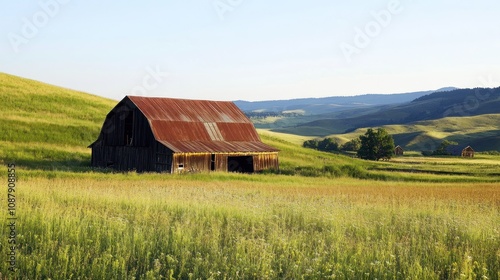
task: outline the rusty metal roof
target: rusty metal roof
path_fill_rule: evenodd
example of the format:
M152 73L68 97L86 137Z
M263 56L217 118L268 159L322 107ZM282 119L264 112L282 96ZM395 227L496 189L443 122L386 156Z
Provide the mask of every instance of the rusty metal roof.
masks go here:
M170 149L175 152L184 153L188 152L191 153L217 153L221 152L226 153L241 153L264 152L274 152L279 151L261 142L241 141L162 141L158 141Z
M233 102L225 101L218 101L196 100L152 97L127 96L144 114L150 120L176 121L185 122L197 122L208 123L212 122L235 123L252 123Z
M200 152L274 152L278 150L261 142L260 138L251 122L245 115L233 102L223 101L191 100L183 99L126 96L133 102L149 121L155 139L173 151L181 153Z

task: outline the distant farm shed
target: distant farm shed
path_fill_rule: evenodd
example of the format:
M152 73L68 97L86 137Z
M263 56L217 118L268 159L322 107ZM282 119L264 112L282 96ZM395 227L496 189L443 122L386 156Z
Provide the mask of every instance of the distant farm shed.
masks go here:
M474 157L475 152L472 148L471 146L466 146L465 148L461 148L464 146L455 145L451 145L446 148L446 152L451 155L453 156L470 157L470 158Z
M401 146L397 145L394 150L394 154L397 156L403 156L404 152L403 148Z
M252 123L233 102L126 96L107 115L98 139L89 146L92 150L91 165L95 167L110 168L122 171L135 170L139 172L163 172L172 173L204 171L256 172L268 169L278 169L278 150L261 142L260 138Z
M466 147L462 150L461 155L463 157L472 157L470 158L474 157L474 155L475 151L469 146Z

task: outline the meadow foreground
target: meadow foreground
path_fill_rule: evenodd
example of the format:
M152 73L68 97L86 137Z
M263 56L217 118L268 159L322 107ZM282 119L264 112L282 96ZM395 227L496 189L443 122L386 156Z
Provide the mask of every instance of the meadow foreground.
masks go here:
M497 183L431 183L375 181L346 178L315 178L275 175L203 174L167 176L152 174L73 174L51 178L23 176L20 171L17 192L17 272L9 274L7 261L0 264L3 277L17 276L21 279L207 279L317 279L324 278L351 279L498 279L500 275L500 190ZM8 236L7 228L2 226L2 236ZM6 211L1 211L2 220L7 220ZM2 242L1 251L6 252L6 244Z

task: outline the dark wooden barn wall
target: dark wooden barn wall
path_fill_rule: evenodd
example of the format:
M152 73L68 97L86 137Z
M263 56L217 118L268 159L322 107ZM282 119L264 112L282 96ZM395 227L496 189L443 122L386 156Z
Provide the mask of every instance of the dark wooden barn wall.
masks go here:
M110 113L105 121L102 131L102 137L103 145L114 146L125 146L131 144L125 142L125 119L131 114L133 114L133 123L132 146L141 147L147 147L152 145L155 141L148 122L144 115L132 104L130 105L123 104Z
M155 167L152 160L154 156L152 150L146 147L115 146L94 146L92 149L92 165L96 167L109 168L122 171L128 171L135 170L139 172L150 171L154 171Z
M132 103L128 102L123 102L112 110L108 115L103 125L99 139L92 147L92 166L104 168L108 167L116 170L123 171L135 170L139 172L149 171L166 172L170 172L171 168L168 164L171 163L172 153L161 144L158 146L147 120L140 110ZM132 116L132 132L131 141L127 143L125 120L128 116ZM159 150L160 146L164 149ZM159 162L163 164L155 164Z
M156 142L155 145L155 170L153 171L164 173L162 172L170 173L172 172L173 156L172 151L159 142Z
M92 166L103 168L112 168L121 171L128 171L135 170L139 172L165 172L170 173L172 169L172 152L158 142L155 148L151 147L116 146L97 146L92 147Z

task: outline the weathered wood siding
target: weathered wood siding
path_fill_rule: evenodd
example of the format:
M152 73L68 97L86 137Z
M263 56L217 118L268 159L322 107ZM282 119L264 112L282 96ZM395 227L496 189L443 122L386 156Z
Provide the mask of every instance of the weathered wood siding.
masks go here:
M272 169L279 170L278 153L261 153L257 154L253 153L219 153L215 154L205 153L193 153L173 154L172 169L172 173L193 172L199 172L220 171L227 172L229 167L228 157L251 157L253 161L253 165L254 173L268 169ZM212 159L216 160L215 161L212 170Z
M260 153L256 155L254 155L254 169L256 172L270 169L279 170L278 152L273 152L271 153Z
M211 158L211 154L198 153L194 154L185 153L181 154L177 154L173 153L173 173L192 172L196 172L209 171L210 169Z
M228 155L226 154L215 154L215 170L213 171L226 171L228 170L227 165L227 161Z
M216 154L216 167L215 171L228 171L229 164L228 157L248 156L252 156L253 160L253 164L254 172L257 172L269 169L279 170L278 153L274 152L272 153L234 153L220 154Z

